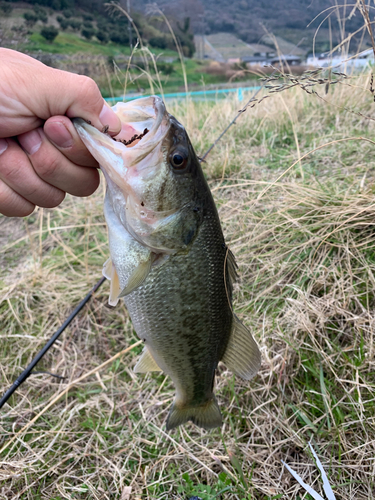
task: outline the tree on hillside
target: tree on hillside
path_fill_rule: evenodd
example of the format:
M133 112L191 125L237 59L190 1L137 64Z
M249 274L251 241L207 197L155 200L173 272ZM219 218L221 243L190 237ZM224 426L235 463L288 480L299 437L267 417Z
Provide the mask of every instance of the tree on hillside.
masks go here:
M64 30L68 29L69 25L70 25L70 21L67 19L61 16L57 16L57 20L59 23L62 30Z
M96 30L93 28L86 27L81 30L82 37L83 36L89 40L96 34Z
M47 23L48 21L48 16L46 10L36 5L34 8L34 12L37 18L44 23Z
M68 22L72 29L75 31L79 30L81 28L82 22L80 20L76 19L72 19L68 21Z
M73 15L73 14L72 10L68 9L64 9L62 12L63 16L67 19L71 18Z
M12 12L13 8L10 4L5 2L1 2L0 5L0 10L5 14L3 15L7 16Z
M57 28L53 26L46 26L42 28L40 33L48 42L52 43L57 36L59 32Z
M194 34L190 30L190 17L185 17L182 27L178 21L177 24L179 31L177 34L177 37L182 47L183 52L186 57L192 57L195 51Z
M109 37L107 33L103 31L97 31L96 36L99 41L104 44L108 43L109 39Z
M38 19L36 15L34 13L30 12L27 12L23 14L24 20L25 18L25 23L28 28L34 26Z

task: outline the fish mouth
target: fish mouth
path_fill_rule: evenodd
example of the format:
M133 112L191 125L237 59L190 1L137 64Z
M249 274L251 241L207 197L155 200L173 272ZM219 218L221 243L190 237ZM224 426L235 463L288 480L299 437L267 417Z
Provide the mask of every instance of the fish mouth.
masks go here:
M112 109L121 120L122 126L120 133L114 137L114 141L118 141L127 147L134 147L138 146L138 150L144 148L145 144L149 144L156 139L160 142L160 127L167 114L164 103L161 98L155 96L151 96L124 103L118 103Z
M160 191L160 185L164 184L166 172L169 168L165 160L167 154L166 150L169 142L164 140L171 130L172 117L166 110L164 103L160 97L151 96L124 103L118 103L112 108L120 119L122 125L120 133L114 137L109 136L105 131L101 132L83 120L78 118L73 120L74 125L81 139L94 158L98 161L107 183L106 197L119 221L136 240L143 244L143 240L159 226L161 221L175 212L177 208L160 209L158 196Z
M114 137L109 136L103 129L102 133L82 119L78 118L73 119L74 125L81 139L92 155L97 160L105 174L119 186L123 183L129 168L136 166L138 171L146 168L150 161L142 162L147 156L150 160L150 155L160 155L161 145L170 128L170 117L161 98L157 96L150 96L123 103L117 103L112 109L120 119L122 125L120 133Z

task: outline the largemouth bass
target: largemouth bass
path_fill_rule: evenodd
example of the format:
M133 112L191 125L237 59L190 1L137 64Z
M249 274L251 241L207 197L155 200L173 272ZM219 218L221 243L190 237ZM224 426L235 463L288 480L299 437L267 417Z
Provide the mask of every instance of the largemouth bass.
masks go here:
M166 422L167 430L172 429L188 421L206 429L221 426L222 418L213 390L216 369L219 361L223 361L230 370L248 381L258 370L260 365L260 352L250 333L232 312L232 290L237 268L233 255L226 246L215 204L198 159L183 126L167 112L163 101L157 97L148 97L125 103L120 103L113 107L122 122L122 130L115 140L80 119L75 119L75 126L82 140L99 163L107 182L104 210L109 236L110 259L104 265L103 273L110 281L110 304L115 305L123 296L138 336L145 344L143 353L135 367L135 372L162 371L171 377L176 389L176 397Z

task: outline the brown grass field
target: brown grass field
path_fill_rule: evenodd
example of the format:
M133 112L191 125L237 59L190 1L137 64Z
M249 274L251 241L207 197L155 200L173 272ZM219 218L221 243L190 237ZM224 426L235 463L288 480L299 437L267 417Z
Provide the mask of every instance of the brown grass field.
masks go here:
M298 86L272 95L244 113L203 164L220 213L226 239L237 258L241 279L236 289L234 309L254 334L262 353L262 368L250 383L234 377L223 365L219 365L216 392L224 420L223 428L207 432L189 424L167 434L164 423L175 392L171 382L165 375L136 375L132 371L142 346L112 358L138 341L124 305L108 307L108 282L104 285L37 367L62 376L62 380L43 374L32 375L2 409L0 416L0 499L119 499L187 499L192 496L208 499L251 500L310 498L282 465L282 459L322 496L322 484L307 443L311 441L323 464L338 500L366 500L375 498L375 294L375 106L367 73L330 86L316 84L317 95L309 95ZM102 208L104 185L92 196L84 200L68 196L61 206L53 210L39 209L25 219L0 218L0 287L1 391L6 390L101 275L101 266L108 256L107 237ZM185 126L198 153L203 154L244 103L229 99L220 101L168 103L168 108Z

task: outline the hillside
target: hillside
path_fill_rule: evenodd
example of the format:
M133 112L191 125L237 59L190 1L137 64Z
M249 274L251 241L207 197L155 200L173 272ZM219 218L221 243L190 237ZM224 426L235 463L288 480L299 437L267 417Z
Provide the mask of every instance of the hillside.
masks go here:
M161 0L157 3L167 15L191 18L192 26L195 34L204 34L208 35L222 32L233 33L247 43L262 43L263 36L270 32L298 45L306 51L311 51L313 46L313 39L320 22L331 12L331 18L323 23L316 38L316 49L321 50L329 49L330 35L334 44L341 40L343 32L353 32L363 25L363 20L361 15L358 11L350 17L352 7L342 7L337 10L335 0L279 0L275 2L264 0L234 0L230 2L226 0ZM142 11L146 11L149 0L138 0L136 9ZM352 51L360 41L361 33L353 39ZM323 14L308 27L309 23L324 10ZM325 10L331 8L329 12Z
M195 52L192 43L192 35L210 35L224 32L231 33L247 43L266 43L265 38L270 32L308 52L312 50L315 36L315 46L318 51L329 50L331 40L334 45L343 39L348 33L352 33L363 26L363 18L358 10L353 12L353 6L337 6L336 0L279 0L275 2L264 0L234 0L230 2L226 0L158 0L157 5L147 0L130 1L130 13L136 23L141 35L155 47L174 49L173 41L168 28L160 15L159 9L167 16L183 47L186 56L190 56ZM114 30L114 24L108 22L109 14L106 0L31 0L27 3L15 0L0 2L0 7L4 5L20 8L29 8L31 4L57 12L69 12L88 15L100 20L100 25L108 29L101 29L103 41L114 36L122 43L128 43L127 19L123 19L123 29ZM367 32L360 31L351 41L351 51L355 50L363 34L366 42ZM126 10L128 4L128 0L120 0L118 4ZM91 30L97 28L88 24L87 28ZM137 38L133 29L132 37ZM0 18L4 17L0 11Z

